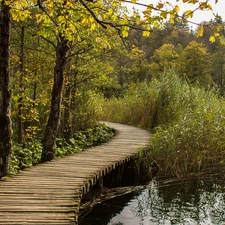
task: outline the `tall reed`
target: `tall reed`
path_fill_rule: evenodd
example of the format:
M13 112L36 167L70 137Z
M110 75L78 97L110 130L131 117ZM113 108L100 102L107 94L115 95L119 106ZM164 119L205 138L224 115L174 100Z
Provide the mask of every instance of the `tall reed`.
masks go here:
M157 112L158 98L158 91L157 89L158 81L154 79L154 85L150 86L145 82L131 85L126 94L123 98L119 98L105 99L101 101L101 105L103 114L102 115L102 119L105 120L127 124L129 124L140 127L147 128L145 129L153 128L156 121Z
M103 119L134 125L149 129L155 128L151 136L148 147L141 153L142 157L149 165L154 160L160 169L161 173L181 177L190 172L199 172L211 165L224 163L225 155L225 104L224 100L218 96L215 90L208 90L195 86L191 86L184 80L183 80L174 73L170 72L161 76L158 80L154 80L149 83L142 83L131 86L124 98L102 101L103 115Z
M167 92L167 96L170 100L160 111L160 124L156 129L156 133L152 136L146 153L148 157L148 159L155 160L164 174L170 174L180 177L191 172L199 172L208 167L224 163L225 153L225 105L224 99L220 99L216 93L213 90L207 91L198 87L189 86L186 82L181 81L179 86L172 84L174 94ZM169 82L174 81L174 80L170 78Z

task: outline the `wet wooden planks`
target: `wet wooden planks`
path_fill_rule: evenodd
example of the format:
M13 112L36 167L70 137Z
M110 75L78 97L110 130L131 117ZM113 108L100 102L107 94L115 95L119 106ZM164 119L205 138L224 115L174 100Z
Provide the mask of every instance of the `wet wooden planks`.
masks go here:
M137 148L147 143L149 138L149 133L144 130L130 126L119 124L106 122L105 124L117 130L117 135L111 141L96 147L90 148L80 153L71 155L60 159L56 159L46 163L37 165L31 168L23 170L17 175L0 182L0 224L29 225L37 224L38 225L57 225L78 224L78 217L80 202L83 194L89 191L90 187L96 183L99 178L107 174L117 166L128 160L138 152Z

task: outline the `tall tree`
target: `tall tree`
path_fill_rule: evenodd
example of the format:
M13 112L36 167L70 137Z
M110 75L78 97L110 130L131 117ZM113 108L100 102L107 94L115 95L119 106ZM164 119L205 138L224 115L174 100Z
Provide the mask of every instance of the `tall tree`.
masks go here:
M9 82L10 78L9 69L9 52L10 30L10 7L5 4L5 0L0 1L0 177L7 175L9 171L9 167L11 150L11 138L12 134L11 119L11 111L10 104L11 100L9 88Z
M97 38L101 29L106 29L108 26L120 30L117 26L110 22L113 13L110 10L106 15L104 8L108 8L108 6L101 2L87 4L85 1L80 0L80 4L71 4L68 2L60 2L47 8L40 4L40 8L43 10L43 14L39 16L39 20L45 28L47 27L55 30L55 33L58 38L56 49L56 59L54 71L54 80L52 94L51 107L43 142L43 148L41 160L42 162L51 160L54 157L56 140L60 122L61 107L64 78L64 70L68 59L67 54L70 48L76 40L80 41L82 38L82 34L86 29L90 30L87 36L94 42L92 35ZM101 21L98 16L104 13L103 16L108 17L110 21ZM126 36L126 25L122 25L124 34ZM41 34L45 37L49 35L46 30ZM118 3L114 5L110 4L114 8L118 8ZM74 10L80 13L75 15L74 13L70 14ZM77 37L74 37L74 32L76 32ZM53 13L54 17L49 16ZM114 19L118 20L118 16ZM54 11L51 11L53 7Z
M56 48L56 59L54 71L54 80L52 92L52 96L50 113L44 137L43 145L43 149L41 158L41 162L48 161L54 158L54 155L56 146L56 139L60 121L61 107L62 98L62 94L64 79L64 71L67 61L67 54L69 49L68 44L68 42L65 37L61 34L58 36L58 40Z
M179 61L179 67L180 75L182 76L186 76L192 84L193 83L197 81L197 82L204 86L205 85L209 85L212 81L210 75L210 66L209 53L207 53L207 50L205 46L201 43L197 43L196 41L193 41L189 43L189 44L183 51L181 54Z
M217 84L221 91L221 94L224 94L225 89L224 91L225 69L225 48L224 46L220 46L220 47L214 54L213 53L211 58L213 67L212 68L212 73L214 81Z
M22 105L24 94L24 88L23 84L24 72L24 46L25 32L25 28L22 24L20 32L20 57L19 65L20 63L19 70L19 78L20 76L19 83L19 88L20 96L18 100L18 143L23 144L24 142L24 131L22 115L22 111L23 103Z
M177 59L178 61L179 56L175 49L174 45L170 44L165 44L155 51L153 56L151 58L152 63L150 65L150 72L152 76L152 77L156 77L160 75L162 73L175 68L177 64Z

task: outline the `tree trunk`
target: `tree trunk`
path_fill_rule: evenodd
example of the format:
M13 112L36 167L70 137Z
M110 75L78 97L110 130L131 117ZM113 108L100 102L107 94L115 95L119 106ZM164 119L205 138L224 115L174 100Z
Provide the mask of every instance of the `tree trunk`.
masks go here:
M54 80L52 94L51 105L50 114L48 120L48 121L45 132L43 144L43 148L41 160L42 162L49 161L54 158L56 139L59 126L60 122L61 107L62 97L63 84L64 78L64 70L67 60L66 61L66 56L68 51L67 40L63 37L60 35L56 50L56 62L54 70Z
M0 3L0 177L6 176L9 172L10 159L11 149L12 128L11 119L11 107L10 109L11 98L9 88L9 81L10 77L9 68L9 49L10 27L10 10L9 6L5 5L5 1L3 0Z
M65 92L64 109L64 119L63 117L64 122L63 131L63 135L68 144L71 137L71 114L70 116L71 110L71 85L70 81L71 75L70 70L68 74L68 79L65 86Z
M18 142L19 144L23 144L24 142L24 130L22 116L23 99L24 91L23 83L24 69L24 26L21 27L20 42L20 69L19 86L19 90L20 96L18 100Z
M120 57L119 62L119 68L118 81L118 85L119 83L122 87L124 85L123 74L124 76L122 68L124 65L122 57Z

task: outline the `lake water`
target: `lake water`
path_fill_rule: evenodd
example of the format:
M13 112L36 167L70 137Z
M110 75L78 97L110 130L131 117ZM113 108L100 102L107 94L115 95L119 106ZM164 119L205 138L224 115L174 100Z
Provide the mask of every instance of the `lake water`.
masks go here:
M150 182L150 187L138 192L113 199L96 206L88 215L80 219L79 225L172 225L225 225L225 173L219 173L210 175L180 180L164 180L158 181L154 180Z

